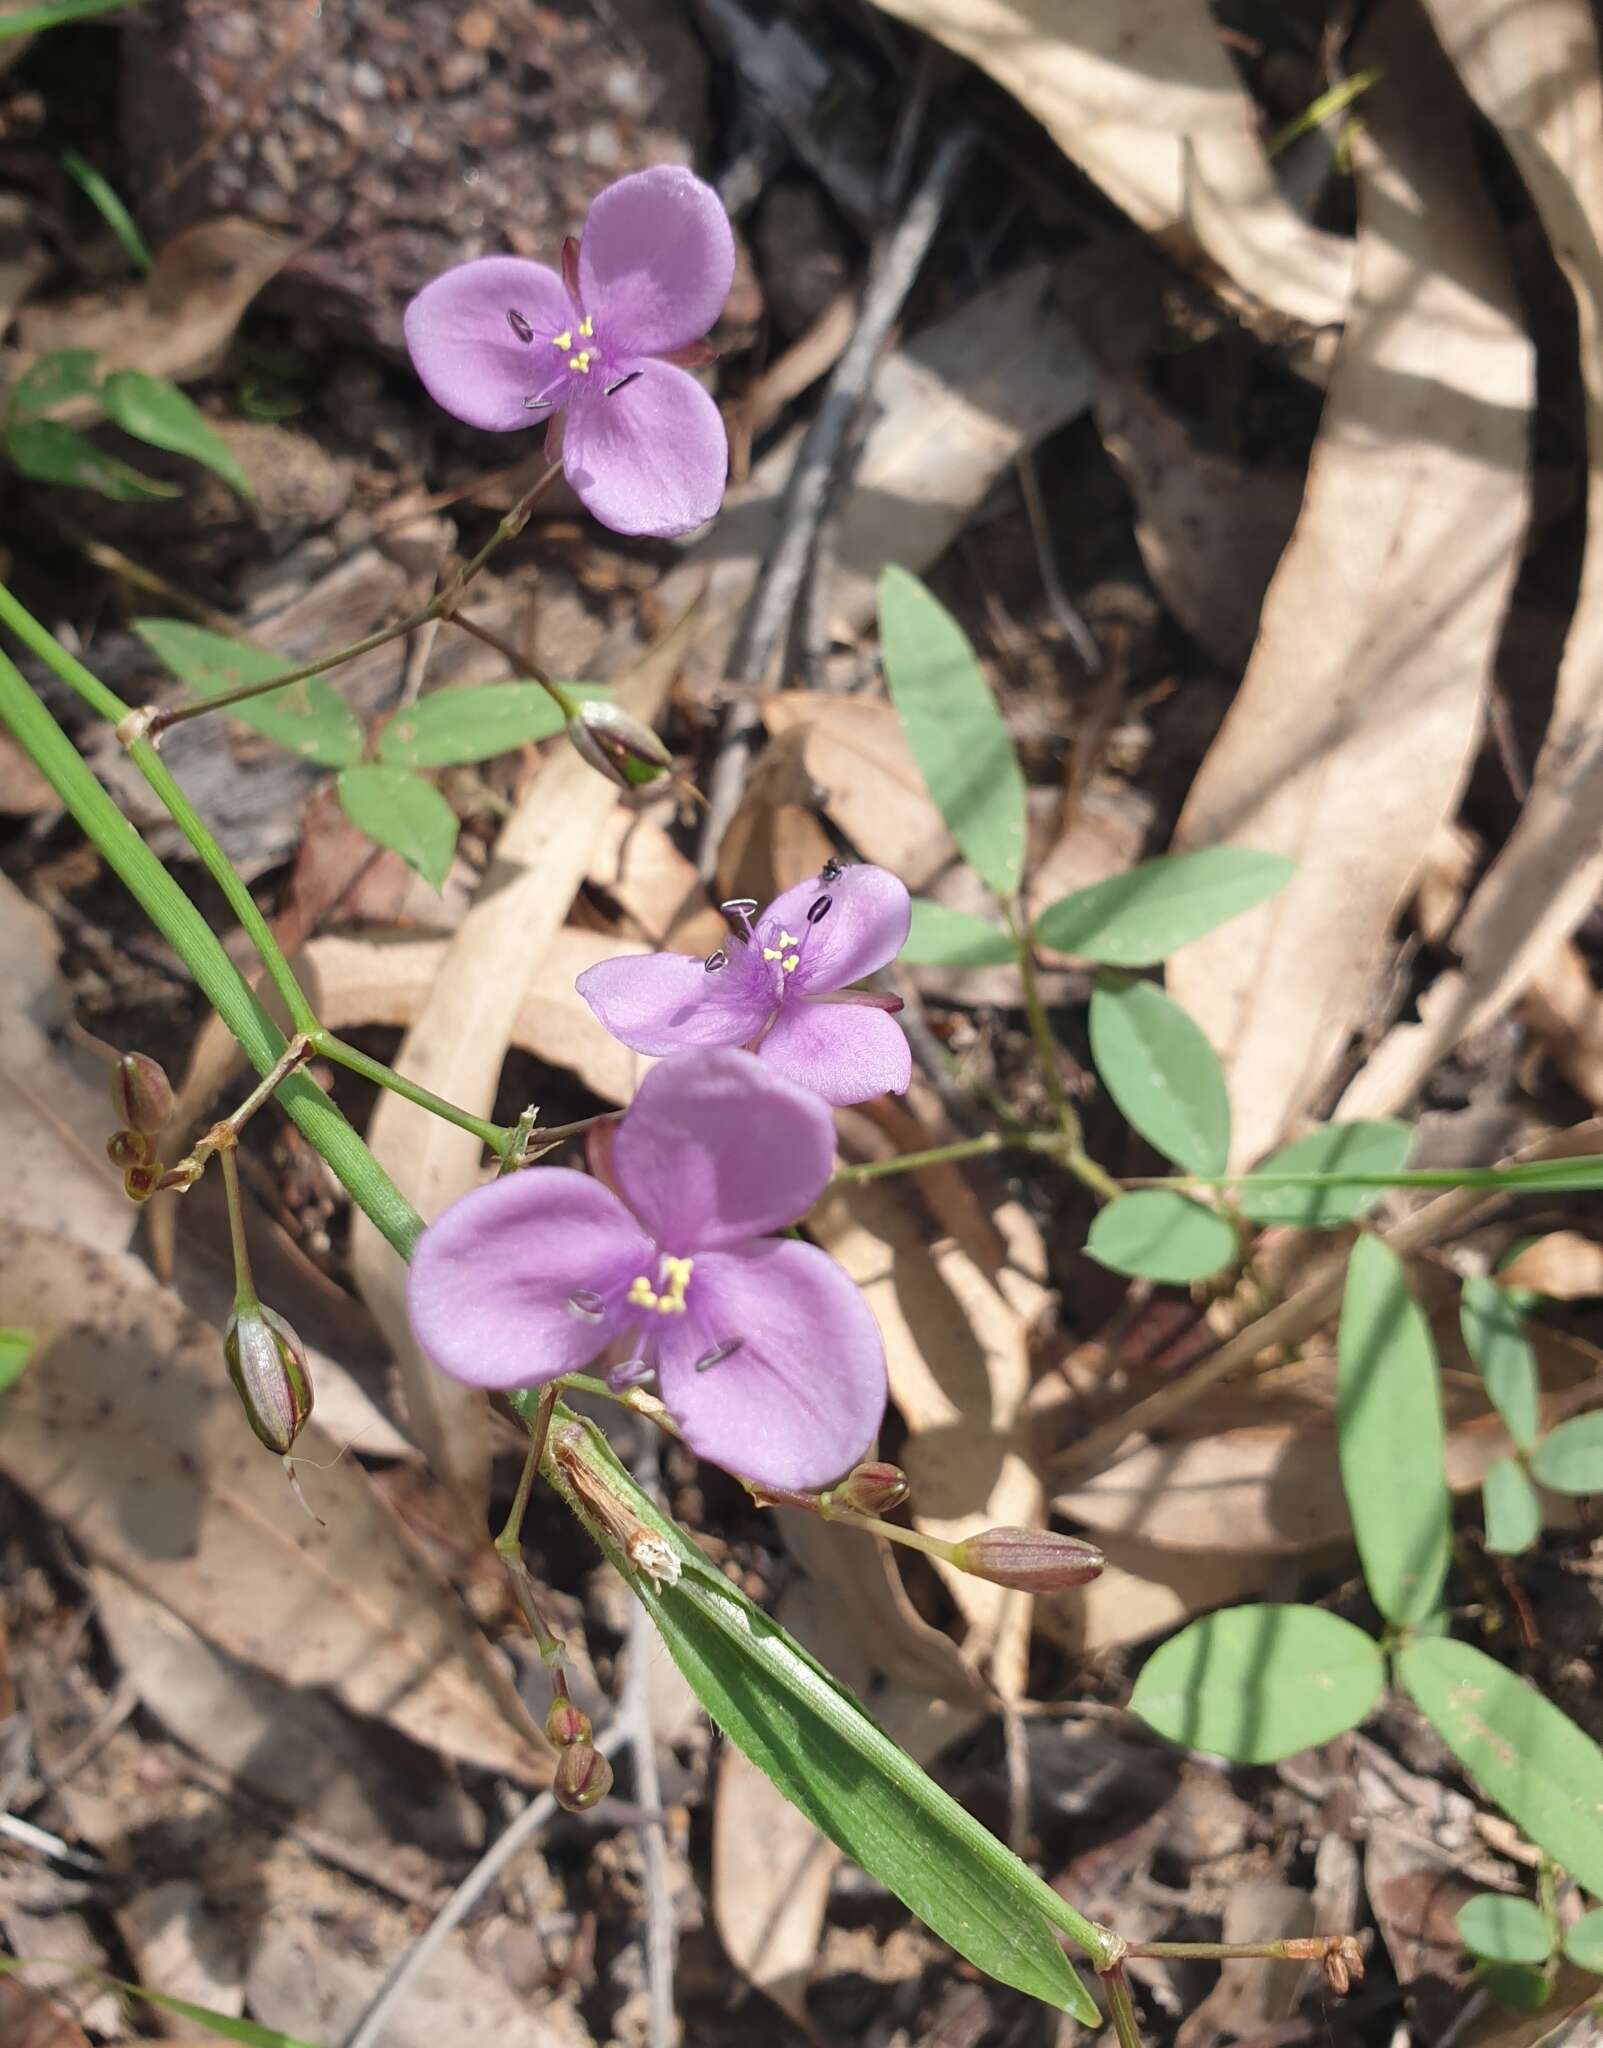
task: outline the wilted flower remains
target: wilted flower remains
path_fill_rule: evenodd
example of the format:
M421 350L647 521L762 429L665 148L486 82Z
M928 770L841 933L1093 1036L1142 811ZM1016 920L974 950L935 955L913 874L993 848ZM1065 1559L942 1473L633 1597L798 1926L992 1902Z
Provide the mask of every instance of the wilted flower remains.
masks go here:
M681 364L705 360L702 340L721 312L733 278L734 241L727 215L713 190L681 166L660 166L619 179L592 202L580 239L565 244L561 271L515 256L487 256L450 269L425 287L406 309L405 336L417 373L438 404L471 426L502 432L553 422L567 478L588 510L604 524L624 534L663 537L687 533L713 516L722 500L728 465L727 437L716 404Z

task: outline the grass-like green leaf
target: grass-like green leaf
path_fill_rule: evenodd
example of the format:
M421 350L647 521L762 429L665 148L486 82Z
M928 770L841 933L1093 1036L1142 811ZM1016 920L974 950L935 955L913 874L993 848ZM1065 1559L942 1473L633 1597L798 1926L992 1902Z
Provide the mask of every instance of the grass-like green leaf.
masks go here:
M459 834L459 819L434 785L408 770L380 764L361 764L342 769L338 779L339 799L351 822L376 842L395 851L436 890L443 888Z
M1139 1675L1130 1700L1131 1709L1170 1740L1246 1763L1272 1763L1355 1727L1373 1710L1385 1687L1385 1665L1380 1649L1366 1633L1343 1619L1305 1606L1264 1604L1225 1609L1192 1623L1154 1652Z
M1139 968L1160 963L1175 950L1263 901L1280 889L1294 870L1294 862L1280 853L1221 847L1160 857L1065 897L1039 913L1034 934L1041 944L1100 964Z
M1082 1942L1098 1933L888 1740L852 1695L707 1561L704 1555L641 1497L598 1434L585 1428L586 1462L621 1485L632 1508L673 1551L681 1576L660 1588L637 1572L604 1525L557 1471L556 1482L577 1514L647 1607L674 1660L715 1723L821 1831L894 1893L938 1935L985 1973L1095 2026L1095 2005L1058 1944L1057 1929Z
M0 1328L0 1395L19 1379L26 1368L33 1348L34 1340L32 1333L14 1328Z
M1007 930L987 919L921 899L913 900L910 934L898 957L903 964L958 968L1003 965L1017 960L1016 948Z
M1518 1448L1528 1451L1535 1442L1539 1425L1539 1380L1534 1354L1526 1336L1518 1302L1490 1276L1474 1275L1466 1279L1462 1287L1460 1325L1465 1344L1483 1380L1488 1394Z
M428 769L482 762L527 743L548 739L563 730L565 721L558 705L538 683L510 681L438 690L400 711L385 729L379 741L379 758L386 764L403 768ZM564 683L563 687L579 699L603 695L594 686Z
M1397 1626L1419 1621L1436 1605L1448 1568L1451 1540L1451 1502L1445 1478L1444 1432L1437 1361L1427 1321L1408 1289L1401 1260L1380 1238L1366 1235L1354 1247L1346 1280L1338 1337L1337 1427L1341 1473L1365 1578L1375 1605Z
M116 502L136 502L181 497L180 487L149 476L105 452L85 434L58 421L36 418L16 423L6 435L6 451L17 469L35 481L91 490Z
M1524 1469L1514 1458L1503 1458L1494 1463L1485 1476L1482 1489L1486 1547L1498 1555L1521 1555L1532 1547L1541 1533L1541 1509L1539 1499Z
M1466 1947L1476 1955L1493 1962L1533 1964L1544 1963L1554 1947L1554 1929L1535 1902L1519 1895L1485 1892L1472 1896L1457 1914L1455 1924Z
M75 1975L102 1988L135 1997L159 2009L202 2026L213 2036L241 2044L241 2048L313 2048L301 2039L246 2019L233 2017L204 2006L111 1976L90 1967L69 1964ZM46 1967L58 1973L64 1965L54 1960L0 1956L0 1976L25 1974L29 1968Z
M1567 1959L1581 1969L1603 1975L1603 1908L1595 1908L1581 1916L1564 1934L1562 1946Z
M1025 843L1025 785L1010 737L971 644L959 624L917 578L894 565L883 570L879 592L879 621L886 682L912 751L936 805L968 863L999 896L1012 897L1020 882Z
M325 767L338 768L360 761L364 739L360 722L322 676L315 676L230 708L229 714L294 753ZM216 695L286 673L297 664L279 654L178 619L146 618L134 621L134 630L166 666L199 695Z
M1572 1720L1523 1679L1472 1645L1446 1639L1410 1642L1397 1654L1397 1678L1481 1790L1505 1810L1523 1832L1594 1896L1603 1895L1603 1752Z
M27 6L0 14L0 41L40 32L84 18L116 11L128 11L141 4L141 0L43 0L43 4Z
M1380 1175L1402 1169L1412 1142L1411 1126L1396 1120L1360 1120L1323 1125L1281 1148L1261 1163L1261 1172L1339 1174L1346 1171ZM1256 1187L1249 1181L1239 1185L1233 1199L1243 1215L1256 1223L1326 1228L1344 1224L1369 1211L1386 1192L1382 1186Z
M250 482L232 449L184 392L172 383L139 370L125 369L108 374L99 387L100 400L108 417L126 433L153 446L190 458L215 472L239 494L248 499L254 495Z
M1531 1470L1539 1483L1554 1491L1573 1496L1603 1494L1603 1410L1596 1410L1560 1423L1536 1445L1530 1456Z
M1111 1271L1173 1284L1183 1284L1209 1277L1232 1263L1238 1255L1236 1232L1224 1216L1171 1189L1143 1189L1128 1194L1100 1209L1092 1223L1085 1248L1089 1256Z
M1088 1012L1092 1057L1104 1086L1127 1121L1161 1153L1191 1173L1202 1176L1223 1174L1228 1159L1230 1128L1229 1096L1219 1060L1201 1029L1153 983L1102 974L1094 988Z
M69 400L94 394L98 381L97 356L94 350L69 348L51 351L39 357L18 379L7 397L9 419L19 423L36 417Z
M100 214L130 261L140 270L150 271L153 259L141 233L124 203L106 178L78 150L69 148L61 156L62 168L76 181Z

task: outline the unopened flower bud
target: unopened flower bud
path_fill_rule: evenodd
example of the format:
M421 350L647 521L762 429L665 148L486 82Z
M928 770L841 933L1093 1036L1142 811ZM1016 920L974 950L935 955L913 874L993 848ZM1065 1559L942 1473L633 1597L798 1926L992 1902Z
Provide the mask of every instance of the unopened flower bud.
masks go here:
M145 1136L137 1130L126 1128L116 1131L106 1145L107 1155L113 1165L125 1172L132 1167L148 1165L151 1158L151 1149Z
M224 1332L224 1353L229 1375L239 1396L251 1428L263 1444L278 1454L288 1453L313 1407L313 1391L301 1342L283 1316L258 1304L247 1312L231 1314Z
M587 763L626 790L657 781L672 768L672 756L651 728L610 702L589 700L582 703L566 728L571 741Z
M560 1696L553 1700L545 1721L545 1736L559 1750L590 1744L593 1732L590 1717L565 1696Z
M120 1057L113 1070L111 1084L113 1107L121 1123L138 1133L154 1135L164 1128L174 1112L175 1102L173 1089L163 1069L156 1061L141 1053L131 1053Z
M136 1163L126 1168L123 1181L124 1191L129 1200L143 1204L157 1191L162 1170L159 1160L151 1163Z
M591 1745L580 1743L563 1748L559 1755L552 1791L557 1803L569 1812L582 1812L594 1807L611 1791L614 1774L606 1758Z
M995 1584L1035 1593L1055 1592L1083 1585L1101 1575L1106 1559L1095 1546L1081 1539L1050 1531L1003 1527L986 1530L955 1545L950 1561L963 1571Z
M840 1484L831 1490L830 1505L868 1516L880 1517L901 1505L909 1497L910 1485L905 1471L893 1464L877 1460L863 1463L854 1468Z

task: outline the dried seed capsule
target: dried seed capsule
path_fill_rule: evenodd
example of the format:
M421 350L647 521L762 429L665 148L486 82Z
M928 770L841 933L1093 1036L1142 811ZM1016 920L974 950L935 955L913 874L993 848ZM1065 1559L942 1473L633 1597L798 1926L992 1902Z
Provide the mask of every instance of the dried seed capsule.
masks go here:
M137 1163L126 1167L123 1181L124 1191L129 1200L142 1204L156 1192L162 1172L160 1161L154 1161L149 1163Z
M302 1346L291 1326L273 1310L257 1305L248 1312L231 1315L224 1332L224 1353L228 1371L254 1433L265 1446L280 1454L288 1453L313 1407L313 1391Z
M594 768L625 789L646 785L659 779L672 768L672 756L657 735L643 723L609 702L585 701L567 726L568 737L584 759Z
M171 1118L175 1105L174 1093L165 1072L156 1061L141 1053L129 1053L118 1060L112 1072L111 1091L114 1110L121 1123L134 1131L148 1136L158 1133Z
M884 1515L902 1504L909 1496L910 1486L907 1476L901 1468L884 1461L869 1461L857 1466L831 1491L830 1504L870 1516Z
M548 1740L559 1749L590 1744L593 1732L590 1717L565 1696L554 1698L546 1718L544 1731Z
M608 1795L612 1787L614 1774L606 1758L589 1744L579 1743L561 1749L551 1792L559 1805L571 1812L582 1812L592 1808Z
M983 1531L954 1545L951 1561L956 1567L991 1583L1036 1593L1051 1592L1084 1585L1100 1575L1106 1562L1101 1552L1085 1540L1051 1531L1004 1527Z

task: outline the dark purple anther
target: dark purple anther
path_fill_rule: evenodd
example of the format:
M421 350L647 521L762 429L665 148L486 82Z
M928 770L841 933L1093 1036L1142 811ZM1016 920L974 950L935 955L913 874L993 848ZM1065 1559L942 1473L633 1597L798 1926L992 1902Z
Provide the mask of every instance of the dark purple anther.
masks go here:
M523 314L516 309L508 308L505 314L508 324L517 339L525 345L533 342L533 328Z
M567 1305L571 1313L586 1321L599 1321L606 1305L600 1295L589 1289L576 1289L568 1298Z
M827 916L832 907L832 898L827 893L814 900L806 914L806 921L809 926L816 926Z
M739 1337L722 1341L714 1349L697 1360L695 1366L696 1372L704 1372L734 1355L744 1348L744 1340Z
M635 382L642 376L643 372L636 370L627 374L613 383L604 387L604 396L609 398L620 392Z
M714 951L707 956L703 964L706 972L711 973L717 972L726 968L728 964L728 957L726 952L721 948Z

